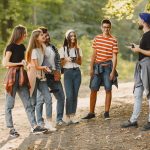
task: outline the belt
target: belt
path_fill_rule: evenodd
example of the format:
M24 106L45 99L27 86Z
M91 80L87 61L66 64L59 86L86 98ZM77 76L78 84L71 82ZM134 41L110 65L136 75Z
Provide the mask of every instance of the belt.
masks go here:
M64 70L79 70L79 67L74 67L76 68L64 68Z
M110 65L111 64L102 64L100 65L106 67Z

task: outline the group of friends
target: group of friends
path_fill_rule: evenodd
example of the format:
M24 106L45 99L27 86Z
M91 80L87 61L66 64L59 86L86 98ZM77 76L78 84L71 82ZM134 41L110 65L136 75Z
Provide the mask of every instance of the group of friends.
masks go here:
M79 123L79 120L76 119L76 114L78 98L78 94L81 83L81 74L80 67L82 63L82 58L83 56L81 48L78 46L77 37L75 30L71 29L66 32L63 45L59 50L51 43L50 35L46 27L40 27L32 31L28 44L26 49L23 43L27 36L27 28L21 25L19 25L14 28L8 43L4 51L3 64L7 69L7 73L4 81L6 92L6 96L5 115L7 128L9 128L9 135L13 137L18 137L19 135L13 124L12 112L15 102L15 97L17 92L22 101L29 121L31 125L31 133L44 133L48 131L56 131L57 126L61 126ZM90 109L88 114L81 119L90 119L95 118L95 109L97 94L101 86L104 86L106 94L105 103L104 119L107 120L111 118L109 114L112 97L112 84L118 86L117 76L118 76L116 69L117 63L118 45L117 40L111 33L111 22L108 18L101 21L100 27L103 32L95 37L92 44L93 52L90 65L90 86L91 91L90 96ZM143 93L145 91L150 107L150 31L150 13L139 13L139 29L142 29L144 32L139 45L132 43L132 45L128 47L134 52L139 53L139 59L136 65L135 74L134 96L135 98L133 113L130 119L121 125L122 128L133 127L138 127L137 119L140 113L142 101ZM51 94L53 94L57 101L56 112L56 126L53 125L52 116L52 99ZM149 114L148 123L144 125L143 130L150 130L150 112ZM64 91L61 81L61 75L64 74ZM43 117L43 104L45 104L46 118ZM64 104L66 109L66 118L64 122Z

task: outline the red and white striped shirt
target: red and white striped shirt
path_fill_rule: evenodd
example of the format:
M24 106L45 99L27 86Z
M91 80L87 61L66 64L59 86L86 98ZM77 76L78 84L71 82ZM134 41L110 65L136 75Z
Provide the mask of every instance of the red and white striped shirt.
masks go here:
M92 49L93 47L96 51L96 55L95 62L105 62L112 59L113 53L118 53L118 46L116 38L110 35L110 37L105 37L101 34L99 35L97 35L94 39L92 46Z

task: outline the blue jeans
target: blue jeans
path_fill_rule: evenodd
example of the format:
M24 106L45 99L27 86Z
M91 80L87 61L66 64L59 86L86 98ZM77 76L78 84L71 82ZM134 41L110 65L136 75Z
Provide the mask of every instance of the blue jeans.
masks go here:
M53 93L57 101L57 122L62 121L64 110L64 104L65 98L63 88L61 82L62 81L58 81L50 80L51 79L47 80L48 87L53 90L53 89L57 89L58 91ZM44 99L40 91L38 91L37 96L37 103L39 104L36 104L41 106L41 110L43 109ZM39 121L41 120L37 120L37 121L39 125L43 124L44 123Z
M99 90L101 85L102 85L104 86L106 91L111 91L112 89L112 81L110 79L110 74L112 70L112 69L111 65L107 66L102 66L102 73L94 74L91 78L90 85L90 89L96 91L98 91ZM95 68L94 69L95 71Z
M68 115L75 114L76 112L77 104L78 92L80 87L81 81L81 73L79 68L75 68L77 69L69 68L71 69L64 69L64 83L66 95L66 115Z
M37 95L37 91L38 89L41 93L44 99L44 101L46 104L46 117L47 119L51 119L52 117L52 99L49 91L48 86L46 81L41 81L38 79L36 79L36 83L34 91L32 97L32 104L36 110L37 122L40 123L38 122L43 122L42 111L43 113L43 103L38 102Z
M142 102L143 98L144 86L143 85L136 87L134 90L134 103L133 112L130 119L131 122L136 122L137 121L141 111ZM149 123L150 121L150 112L149 112L148 121ZM150 99L148 99L149 105L149 111L150 111ZM143 74L141 70L141 77L142 79L142 74Z
M18 94L21 99L23 104L28 117L28 119L32 127L36 125L36 121L35 116L33 112L33 109L31 103L29 94L29 90L27 86L25 86L19 87L19 72L16 73L16 78L12 91L13 89L12 97L10 94L6 93L6 99L5 110L5 114L6 124L8 128L13 128L12 110L14 108L15 100L16 93L18 93Z
M138 86L140 87L135 88L134 93L134 100L135 98L134 104L133 111L132 115L130 119L131 122L136 122L140 114L142 103L143 96L144 88L143 86ZM150 122L150 117L149 120Z

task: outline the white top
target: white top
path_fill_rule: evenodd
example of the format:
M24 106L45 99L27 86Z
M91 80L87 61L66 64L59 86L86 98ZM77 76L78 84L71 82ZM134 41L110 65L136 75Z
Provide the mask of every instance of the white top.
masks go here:
M44 56L43 52L38 48L34 49L33 49L31 56L31 59L37 59L38 63L38 65L40 65L41 66L43 62Z
M45 55L48 62L50 66L48 66L52 68L52 70L56 70L55 61L55 53L52 48L51 46L47 46L45 50Z
M31 59L37 59L39 67L40 66L41 66L43 62L44 56L43 51L42 53L41 49L37 48L35 50L34 48L31 55ZM38 78L44 78L45 74L44 76L45 73L41 70L37 70L37 72L36 73Z
M63 47L59 49L60 58L73 57L78 57L76 55L75 48L72 48L68 50L69 52L69 57L68 55L66 46L64 51L64 47ZM63 67L63 68L67 68L67 69L71 68L75 68L80 67L80 65L76 63L72 62L66 62L64 66ZM79 47L79 53L82 58L82 51Z

